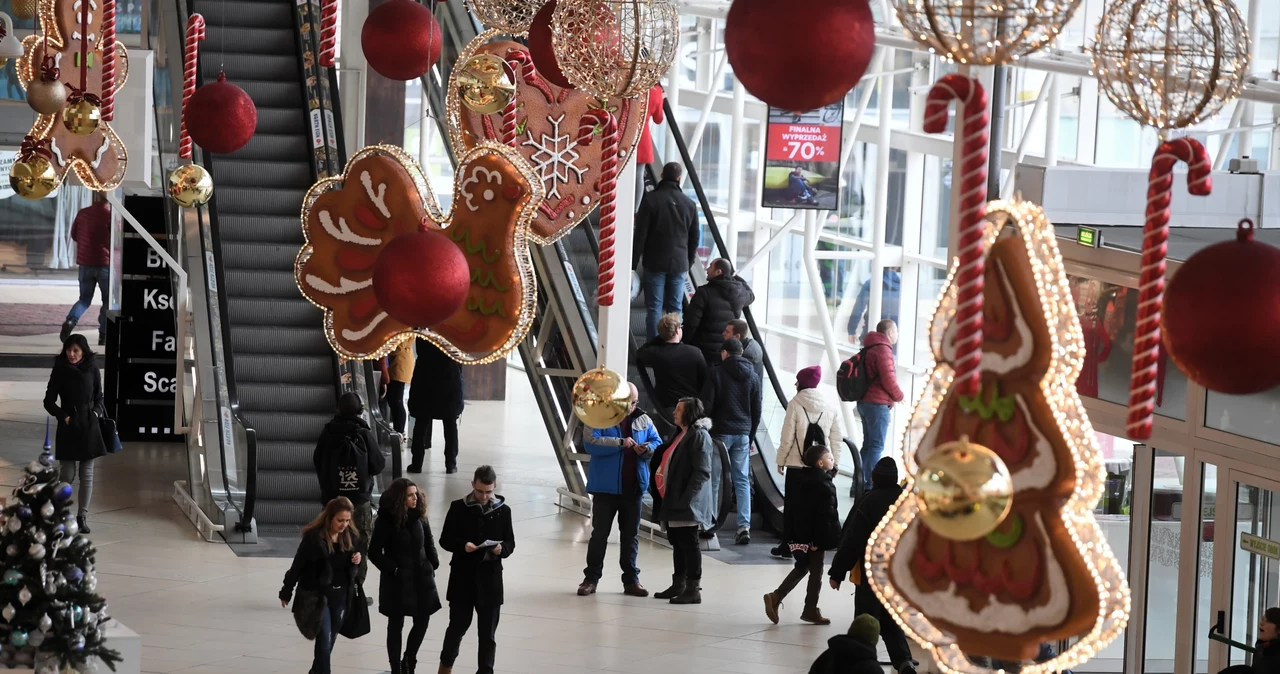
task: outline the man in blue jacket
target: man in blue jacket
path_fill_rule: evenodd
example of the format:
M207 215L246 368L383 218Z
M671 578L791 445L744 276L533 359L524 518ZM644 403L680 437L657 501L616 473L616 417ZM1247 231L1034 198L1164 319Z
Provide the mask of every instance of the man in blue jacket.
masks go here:
M638 555L638 536L643 494L647 491L650 477L649 462L661 440L649 416L637 408L638 392L634 384L630 384L630 411L624 420L616 426L603 429L592 429L584 444L591 458L588 469L588 491L592 498L592 534L589 544L584 579L576 592L580 597L594 594L602 574L605 554L614 518L619 520L621 546L620 563L625 595L647 597L649 593L639 582Z

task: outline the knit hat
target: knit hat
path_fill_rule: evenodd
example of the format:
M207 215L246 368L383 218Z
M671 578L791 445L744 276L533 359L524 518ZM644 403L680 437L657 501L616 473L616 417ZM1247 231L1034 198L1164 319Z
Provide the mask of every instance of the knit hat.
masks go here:
M741 356L743 353L743 346L740 340L731 337L730 339L724 340L722 344L722 351L726 352L731 356Z
M875 465L871 474L871 480L874 487L890 486L898 483L898 471L896 463L891 457L882 457Z
M852 637L870 646L875 647L879 640L881 627L879 621L874 617L865 613L857 616L852 623L847 634Z
M796 376L797 389L802 390L806 389L817 388L822 378L822 371L820 365L814 365L800 370Z

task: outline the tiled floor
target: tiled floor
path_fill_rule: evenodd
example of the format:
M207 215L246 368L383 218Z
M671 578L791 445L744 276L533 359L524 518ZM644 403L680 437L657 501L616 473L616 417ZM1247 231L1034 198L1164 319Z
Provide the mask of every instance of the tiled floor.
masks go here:
M611 547L600 593L588 598L576 597L590 529L585 518L555 506L555 488L563 483L522 373L512 372L508 402L469 404L461 428L461 473L446 476L438 452L418 481L429 497L430 519L438 532L448 501L467 493L469 472L482 462L496 465L500 475L499 490L513 507L518 548L506 565L506 603L498 636L498 671L532 673L623 672L680 674L710 672L764 673L806 672L829 638L844 629L853 617L849 592L824 591L822 606L834 625L822 628L798 622L803 596L795 593L784 609L782 624L773 627L763 615L761 596L780 581L788 565L731 565L706 557L702 606L679 607L655 600L623 597L616 571L617 547ZM91 521L98 551L99 589L107 595L112 615L142 635L144 672L307 672L313 646L296 633L290 613L275 599L288 559L239 558L224 545L202 542L171 499L172 483L185 473L184 449L175 446L133 446L99 462ZM0 369L0 485L15 485L25 463L39 454L46 416L40 407L47 372ZM383 638L386 620L374 613L373 633L355 642L340 638L334 653L335 672L386 672ZM670 550L642 541L640 553L643 580L651 590L663 589L669 580ZM434 615L419 657L419 672L434 672L446 621L446 611ZM474 634L467 639L455 671L474 671ZM448 566L441 566L439 581L443 592Z

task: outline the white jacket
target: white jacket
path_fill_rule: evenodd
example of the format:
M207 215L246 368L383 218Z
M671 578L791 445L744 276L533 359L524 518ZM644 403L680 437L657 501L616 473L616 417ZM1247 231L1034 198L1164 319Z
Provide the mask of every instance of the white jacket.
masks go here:
M841 452L844 448L841 412L837 403L830 402L818 389L805 389L800 391L792 398L787 407L777 455L777 466L802 467L802 451L804 439L810 422L817 423L822 429L836 465L840 462Z

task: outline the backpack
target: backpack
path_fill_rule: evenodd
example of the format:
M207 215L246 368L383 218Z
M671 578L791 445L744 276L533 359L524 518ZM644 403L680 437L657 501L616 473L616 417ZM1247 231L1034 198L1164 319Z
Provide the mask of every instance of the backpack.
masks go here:
M857 402L863 399L878 376L874 377L870 376L865 356L867 349L873 347L866 347L850 358L842 362L837 372L836 379L837 392L841 400L847 402Z
M821 413L816 421L810 419L807 411L804 412L808 423L801 449L802 452L812 446L817 445L826 446L825 432L819 423L823 417Z
M334 472L328 477L331 487L330 492L338 496L350 496L364 493L363 486L368 483L368 456L363 434L357 431L343 436L333 451L331 467Z

